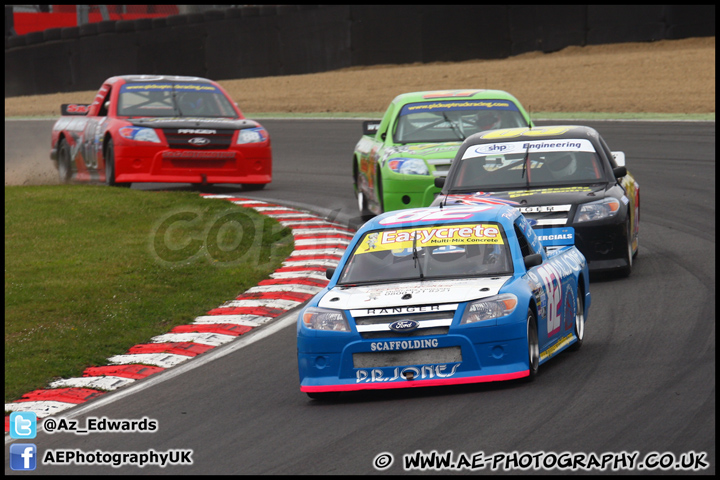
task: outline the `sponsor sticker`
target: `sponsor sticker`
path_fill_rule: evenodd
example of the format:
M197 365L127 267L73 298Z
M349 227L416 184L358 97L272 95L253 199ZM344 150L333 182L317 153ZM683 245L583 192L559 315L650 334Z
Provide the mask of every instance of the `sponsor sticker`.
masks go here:
M378 342L371 342L370 347L372 352L379 351L391 351L415 349L426 348L437 348L439 343L437 339L416 339L414 340L382 341Z
M590 152L594 153L595 149L590 141L585 139L561 139L557 140L545 140L523 141L482 144L467 149L463 155L462 159L494 154L503 154L529 151L530 153L549 152L560 152L564 151L573 152Z
M158 82L156 83L132 83L124 84L121 89L121 92L130 91L197 91L216 92L219 90L212 85L208 84L182 83L162 83Z
M574 245L575 241L574 238L574 227L563 227L561 228L544 228L536 231L538 238L544 247L553 246L557 246Z
M400 380L407 380L409 378L420 380L439 378L439 379L453 377L462 363L452 363L448 364L426 365L417 366L397 367L389 371L377 368L373 369L360 369L356 370L356 383L371 383L392 382Z
M500 227L495 224L460 224L455 225L428 227L371 232L365 236L356 252L358 254L389 250L401 250L425 247L431 247L449 245L474 244L504 244Z
M507 110L518 111L517 107L513 102L505 100L456 100L451 101L440 101L419 103L407 104L401 109L400 116L413 113L430 112L437 110L441 111L464 110Z
M235 159L235 152L209 151L166 151L162 153L162 157L165 159Z

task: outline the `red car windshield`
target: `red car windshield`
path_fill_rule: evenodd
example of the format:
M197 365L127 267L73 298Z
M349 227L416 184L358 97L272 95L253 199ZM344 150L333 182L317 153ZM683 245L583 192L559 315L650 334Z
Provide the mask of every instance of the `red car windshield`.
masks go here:
M119 116L140 117L213 117L238 118L230 100L218 89L210 84L194 83L139 82L126 84L121 87L117 111Z

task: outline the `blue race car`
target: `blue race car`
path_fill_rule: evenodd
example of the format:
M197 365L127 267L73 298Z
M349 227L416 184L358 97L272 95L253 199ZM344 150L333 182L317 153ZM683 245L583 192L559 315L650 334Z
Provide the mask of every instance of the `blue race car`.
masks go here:
M460 384L517 379L535 379L539 365L569 347L578 349L583 341L585 325L591 301L587 261L573 243L572 231L553 240L569 244L548 254L523 214L508 205L474 205L466 206L418 208L385 213L364 224L352 240L336 269L326 271L331 282L302 309L297 322L298 361L301 390L313 398L332 398L345 391L383 389Z

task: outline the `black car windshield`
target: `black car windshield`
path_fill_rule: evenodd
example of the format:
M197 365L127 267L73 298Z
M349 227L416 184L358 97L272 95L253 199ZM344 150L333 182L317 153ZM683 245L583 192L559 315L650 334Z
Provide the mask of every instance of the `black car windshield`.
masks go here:
M572 184L592 184L604 181L605 176L602 166L591 142L585 139L563 139L554 141L545 140L490 143L470 146L465 152L449 185L451 191L488 190L503 188L520 188L529 186L542 187Z
M527 123L515 104L507 100L456 100L450 101L442 101L407 104L400 110L394 136L394 140L398 143L460 142L469 136L480 131L506 128L527 127Z
M205 83L177 82L138 82L123 85L120 90L117 112L119 116L142 117L213 117L238 118L230 101L221 91L211 84Z
M511 254L501 225L493 222L481 223L446 224L415 228L404 228L373 231L365 234L346 263L338 283L342 285L445 278L510 274L512 270Z

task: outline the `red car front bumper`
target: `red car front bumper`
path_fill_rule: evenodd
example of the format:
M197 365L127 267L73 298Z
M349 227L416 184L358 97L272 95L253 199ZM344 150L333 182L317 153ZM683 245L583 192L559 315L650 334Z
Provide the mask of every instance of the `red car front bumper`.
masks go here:
M204 183L213 184L224 183L263 184L270 183L272 178L272 156L270 144L256 145L245 145L235 145L225 150L188 150L172 149L165 146L116 145L114 153L116 178L117 183L155 182L162 183Z

